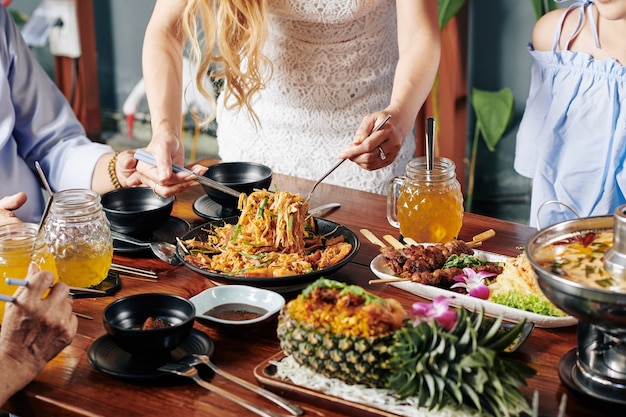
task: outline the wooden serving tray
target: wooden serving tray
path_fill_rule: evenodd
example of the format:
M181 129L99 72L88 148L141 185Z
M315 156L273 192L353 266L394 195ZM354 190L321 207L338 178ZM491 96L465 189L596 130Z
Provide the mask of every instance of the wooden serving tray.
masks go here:
M313 403L325 407L342 414L358 417L398 417L398 414L392 413L370 405L350 401L339 397L326 394L320 391L314 390L294 384L289 381L285 381L275 376L276 368L271 362L277 362L285 358L284 353L280 352L258 365L254 369L254 375L262 386L269 390L286 397L299 401Z

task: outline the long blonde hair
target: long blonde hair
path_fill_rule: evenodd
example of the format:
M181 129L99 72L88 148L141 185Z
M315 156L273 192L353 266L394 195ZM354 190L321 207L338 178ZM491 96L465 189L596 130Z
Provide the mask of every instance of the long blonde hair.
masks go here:
M267 22L268 0L188 0L182 19L183 28L189 42L189 58L198 64L196 79L199 90L205 97L214 100L204 87L202 81L210 71L213 79L225 79L224 100L228 109L244 107L248 110L254 121L258 126L259 120L251 105L252 95L266 87L263 75L271 76L272 65L268 58L262 54L262 49L268 35ZM215 111L203 122L208 123L215 117ZM217 64L210 68L212 63Z

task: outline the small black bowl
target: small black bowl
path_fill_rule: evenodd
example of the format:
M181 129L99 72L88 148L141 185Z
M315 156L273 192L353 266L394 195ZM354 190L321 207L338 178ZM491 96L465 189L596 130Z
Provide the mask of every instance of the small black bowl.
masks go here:
M195 318L195 308L193 303L182 297L170 294L154 293L146 293L124 297L113 302L106 307L103 313L103 321L105 329L118 347L139 358L153 359L166 355L189 337ZM148 319L163 321L167 323L167 327L148 329L142 329Z
M145 187L136 187L132 188L123 188L108 192L101 197L101 202L105 213L111 225L111 229L121 233L138 237L148 236L167 222L170 217L172 211L175 197L171 196L166 198L156 195L151 188Z
M248 194L252 193L254 189L266 189L270 186L272 179L272 171L270 167L258 163L250 162L223 162L209 166L204 176L236 190ZM203 185L206 194L213 200L222 206L227 209L236 209L238 201L236 197L229 195L205 185Z

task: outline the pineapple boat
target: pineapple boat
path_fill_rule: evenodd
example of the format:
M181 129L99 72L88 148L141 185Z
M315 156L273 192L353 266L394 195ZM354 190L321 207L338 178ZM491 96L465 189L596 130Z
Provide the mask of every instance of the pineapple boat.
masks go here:
M526 384L525 379L534 375L534 369L501 353L520 334L523 322L506 331L501 330L501 319L486 318L482 312L468 312L464 309L447 310L447 301L435 300L429 310L424 303L415 303L414 312L423 317L416 319L410 317L396 300L378 297L357 286L320 278L284 307L279 316L277 331L282 351L293 358L297 363L329 378L336 378L347 383L391 390L398 398L417 397L418 406L434 410L449 406L456 408L473 409L480 414L498 416L510 416L529 411L527 402L517 388ZM428 319L438 315L439 321Z

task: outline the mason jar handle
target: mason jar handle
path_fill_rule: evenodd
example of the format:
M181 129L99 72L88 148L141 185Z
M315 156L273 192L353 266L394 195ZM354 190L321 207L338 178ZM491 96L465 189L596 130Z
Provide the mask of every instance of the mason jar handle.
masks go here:
M576 217L576 218L580 218L579 214L571 207L565 203L562 202L557 200L550 200L543 202L537 210L537 222L536 226L537 230L541 230L540 219L540 215L543 208L548 205L552 204L556 204L564 206L566 208L573 213Z
M405 176L399 176L393 178L389 181L387 199L387 219L390 224L391 225L396 228L400 227L397 217L397 202L400 188L404 182L406 178Z

